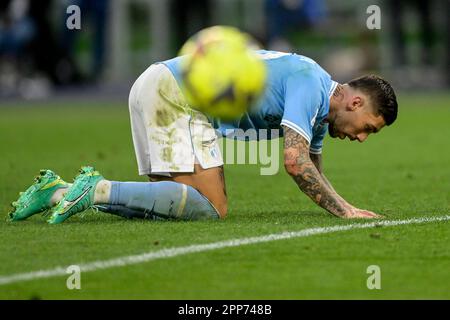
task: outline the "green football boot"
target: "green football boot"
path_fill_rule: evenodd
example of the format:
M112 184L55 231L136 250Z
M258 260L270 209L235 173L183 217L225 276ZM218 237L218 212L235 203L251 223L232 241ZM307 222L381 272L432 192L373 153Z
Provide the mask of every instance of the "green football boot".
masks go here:
M21 192L18 200L11 204L13 208L8 214L10 221L15 221L24 220L33 215L47 210L51 208L50 200L57 189L64 188L68 188L70 185L63 180L51 170L40 170L40 174L35 178L35 182L24 192Z
M52 214L48 222L51 224L57 224L61 223L74 214L81 212L93 207L94 203L94 199L95 189L98 182L104 179L102 175L92 167L87 166L81 168L80 173L75 179L72 185L65 194L62 200L51 210Z

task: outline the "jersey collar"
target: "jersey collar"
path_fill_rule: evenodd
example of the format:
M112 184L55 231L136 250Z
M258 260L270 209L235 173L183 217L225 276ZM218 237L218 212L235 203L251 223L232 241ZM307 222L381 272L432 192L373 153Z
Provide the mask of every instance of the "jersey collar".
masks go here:
M329 97L330 99L333 94L338 84L338 82L331 80L331 84L330 89L328 95L329 93Z

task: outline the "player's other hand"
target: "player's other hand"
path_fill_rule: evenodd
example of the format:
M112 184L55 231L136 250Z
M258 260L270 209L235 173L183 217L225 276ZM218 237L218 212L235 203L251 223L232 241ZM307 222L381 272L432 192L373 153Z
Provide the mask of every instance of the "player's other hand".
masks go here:
M377 219L384 218L384 217L368 210L361 209L353 207L354 208L349 208L343 217L344 218L351 219L355 218L372 219Z

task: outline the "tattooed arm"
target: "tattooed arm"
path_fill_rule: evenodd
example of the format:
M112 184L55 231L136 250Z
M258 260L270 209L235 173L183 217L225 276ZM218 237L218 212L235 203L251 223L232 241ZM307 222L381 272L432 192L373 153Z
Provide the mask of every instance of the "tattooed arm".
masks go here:
M322 155L320 154L314 154L310 153L310 158L321 175L321 176L324 181L333 192L340 197L335 190L329 181L324 174L323 170L322 161Z
M361 210L354 207L349 204L334 191L325 181L318 169L312 161L309 155L309 146L308 141L295 131L285 126L284 127L284 161L286 170L293 178L301 190L317 204L332 214L341 217L362 217L369 218L378 216L369 211Z

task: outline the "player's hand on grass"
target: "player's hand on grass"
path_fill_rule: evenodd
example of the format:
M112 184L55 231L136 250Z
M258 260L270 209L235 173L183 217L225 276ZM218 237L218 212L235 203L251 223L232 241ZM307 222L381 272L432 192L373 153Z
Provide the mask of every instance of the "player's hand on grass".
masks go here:
M351 208L349 208L349 209L343 217L344 218L352 219L354 218L373 219L379 219L384 217L368 210L361 209L354 207Z

